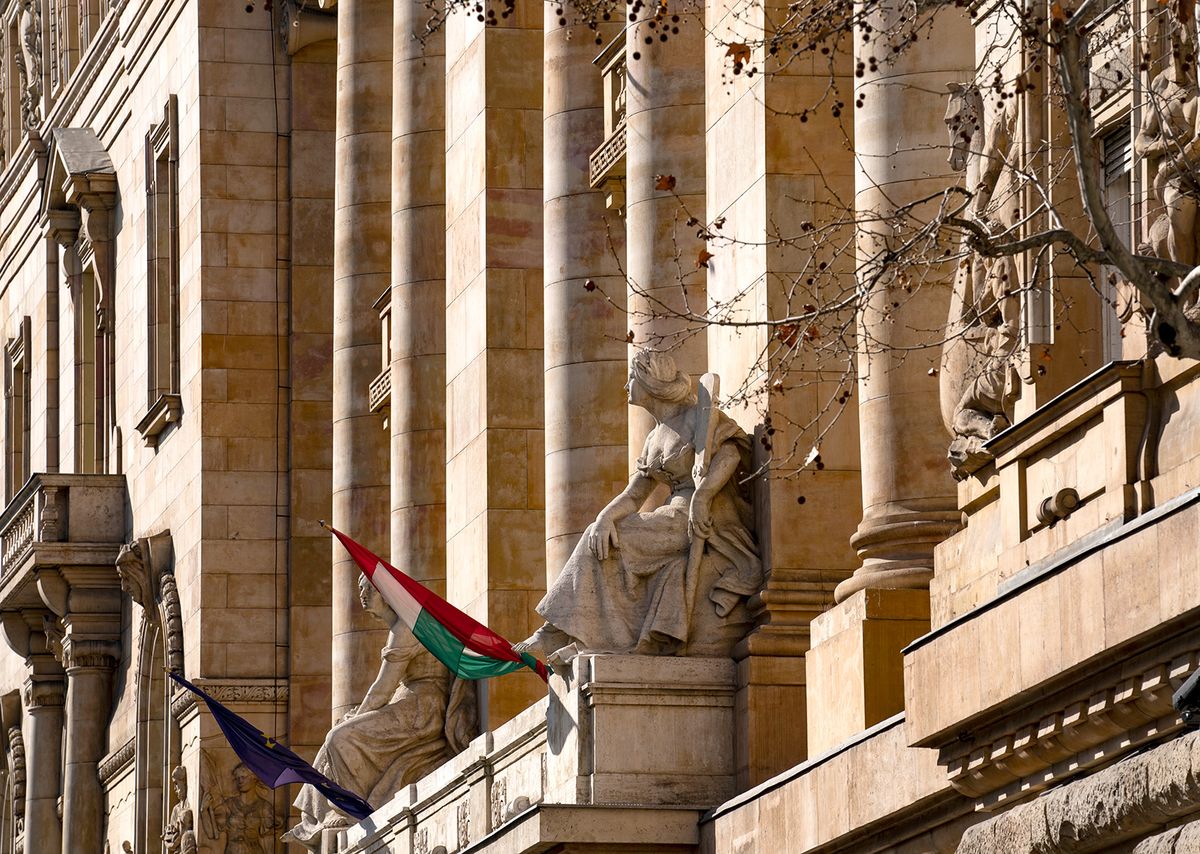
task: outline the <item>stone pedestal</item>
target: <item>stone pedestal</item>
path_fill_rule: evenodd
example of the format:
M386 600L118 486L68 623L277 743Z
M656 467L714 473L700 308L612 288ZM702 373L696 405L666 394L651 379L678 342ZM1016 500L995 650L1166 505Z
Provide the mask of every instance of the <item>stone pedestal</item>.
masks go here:
M552 676L547 717L546 803L595 805L625 803L649 805L706 807L718 804L734 795L736 766L734 744L735 665L730 659L600 655L576 657L568 677Z
M904 709L903 662L900 650L930 629L929 595L922 589L872 589L860 590L812 621L811 628L813 645L805 657L808 683L808 755L817 756L857 733Z

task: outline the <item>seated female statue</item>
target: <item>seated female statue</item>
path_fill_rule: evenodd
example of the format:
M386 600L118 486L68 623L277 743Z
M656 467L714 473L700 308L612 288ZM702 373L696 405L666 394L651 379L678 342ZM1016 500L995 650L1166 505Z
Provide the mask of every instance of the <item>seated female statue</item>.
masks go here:
M329 732L313 763L314 768L378 808L404 786L417 780L462 750L475 734L476 712L474 685L454 678L416 639L364 575L359 580L359 595L363 608L389 625L389 634L381 654L381 668L361 703ZM304 785L294 803L303 819L283 837L316 851L320 849L322 829L348 826L349 822L312 785Z
M518 646L547 656L573 643L578 651L671 655L727 655L750 626L744 600L762 587L763 572L753 531L753 517L745 481L750 465L750 442L745 433L719 409L699 406L692 382L669 355L642 348L633 359L627 390L630 404L645 408L657 422L648 436L627 487L602 510L583 535L558 578L536 608L547 624ZM648 513L639 510L660 483L670 490L665 503ZM696 448L705 446L705 466L695 474ZM697 563L696 538L704 539L702 556Z

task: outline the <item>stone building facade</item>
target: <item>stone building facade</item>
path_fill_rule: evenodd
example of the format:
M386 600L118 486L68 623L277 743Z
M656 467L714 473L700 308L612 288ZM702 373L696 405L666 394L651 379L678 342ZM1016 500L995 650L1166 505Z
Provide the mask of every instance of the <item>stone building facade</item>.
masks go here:
M918 261L879 268L925 199L967 188L962 218L991 233L1027 238L1052 221L1096 244L1070 156L1073 130L1051 84L1055 55L994 4L922 6L914 39L892 43L911 23L907 3L863 3L851 40L774 62L782 5L734 0L613 8L589 29L575 6L519 0L449 10L422 0L0 0L0 312L5 507L0 517L0 854L301 851L276 840L297 819L292 790L256 787L207 714L163 677L172 668L310 759L335 723L359 713L394 640L363 606L355 563L318 525L325 519L512 641L539 629L538 605L630 474L652 469L654 420L625 401L635 343L666 351L699 392L723 381L724 442L743 448L757 586L737 606L749 623L722 656L583 653L559 658L548 688L530 671L486 681L473 690L471 743L392 781L369 821L323 828L321 850L364 852L1181 852L1200 851L1200 746L1171 697L1200 663L1196 362L1165 353L1140 299L1110 266L1034 251L996 257L938 231ZM1196 44L1191 7L1127 0L1086 19L1089 100L1105 207L1125 247L1190 267L1199 263L1188 134L1197 96ZM814 285L859 298L811 327L782 319L819 314ZM1035 30L1074 13L1053 2L1030 13ZM646 509L680 486L668 477Z

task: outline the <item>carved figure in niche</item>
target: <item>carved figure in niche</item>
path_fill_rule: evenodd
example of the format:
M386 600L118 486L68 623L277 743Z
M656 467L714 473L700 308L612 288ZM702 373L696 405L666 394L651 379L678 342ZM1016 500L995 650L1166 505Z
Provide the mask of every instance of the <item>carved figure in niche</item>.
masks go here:
M947 454L956 478L966 477L965 465L990 458L982 446L1010 423L1009 413L1019 387L1013 359L1019 344L1019 279L1013 257L991 258L964 250L964 257L956 271L941 362L940 391L943 420L953 438ZM1017 117L1011 101L994 98L990 109L975 83L952 83L947 86L950 98L945 118L951 149L949 162L954 171L965 171L971 201L964 214L993 239L1014 239L1016 188L1013 171L1007 167Z
M172 772L171 777L176 803L172 808L168 821L164 828L162 840L169 854L197 854L197 841L194 830L194 815L188 801L188 786L186 769L178 765Z
M20 10L18 14L19 49L15 56L16 62L21 78L21 102L23 127L27 130L36 128L41 120L40 108L42 92L42 53L40 7L38 0L20 0Z
M1196 57L1197 36L1194 6L1189 2L1173 0L1169 4L1168 31L1171 37L1171 55L1169 64L1151 82L1152 95L1143 113L1142 126L1134 142L1135 153L1148 160L1152 171L1154 192L1164 211L1150 227L1149 240L1154 255L1193 266L1200 262L1200 237L1197 233L1197 202L1200 192L1196 169L1200 146L1197 136L1197 98L1200 93L1197 82Z
M744 601L762 587L764 576L753 531L753 511L746 492L745 475L751 463L748 435L714 405L700 405L690 376L678 370L671 355L641 348L633 358L627 390L630 404L644 408L656 419L627 487L600 512L581 538L559 576L536 609L547 623L516 648L548 656L567 647L557 658L569 657L571 650L660 655L728 655L750 625ZM659 483L671 489L666 503L648 513L639 510ZM701 466L697 468L697 448L705 448Z
M312 763L318 771L378 807L404 786L415 781L466 747L477 728L476 694L473 683L451 678L448 670L423 647L365 577L359 577L359 596L362 607L390 628L378 674L361 703L330 731ZM349 821L310 785L303 786L294 804L303 819L284 836L284 840L297 842L315 851L319 850L322 829L347 826Z
M267 854L274 850L273 833L283 823L276 818L272 803L259 794L259 781L245 765L238 763L231 772L237 793L224 799L210 790L205 792L201 806L202 823L207 836L215 841L223 834L226 838L224 854Z

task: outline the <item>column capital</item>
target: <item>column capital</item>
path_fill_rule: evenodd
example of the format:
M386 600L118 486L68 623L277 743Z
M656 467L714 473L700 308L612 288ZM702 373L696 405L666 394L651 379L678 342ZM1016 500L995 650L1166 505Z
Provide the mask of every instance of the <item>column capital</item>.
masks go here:
M72 637L69 633L62 642L63 664L68 674L78 670L90 668L114 669L119 658L119 645L114 641L105 639L83 638Z
M30 711L46 707L63 707L65 695L65 683L61 677L49 677L33 675L27 678L24 684L23 691L24 706Z

